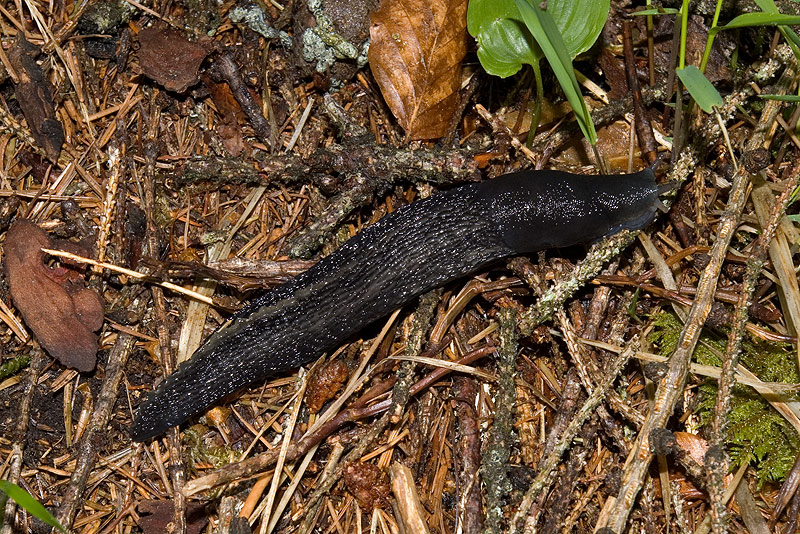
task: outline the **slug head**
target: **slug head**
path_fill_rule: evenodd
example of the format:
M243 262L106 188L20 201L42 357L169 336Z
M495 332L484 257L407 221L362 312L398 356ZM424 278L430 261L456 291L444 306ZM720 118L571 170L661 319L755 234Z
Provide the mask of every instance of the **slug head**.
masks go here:
M480 184L476 201L486 209L504 243L519 254L592 242L625 229L641 229L653 219L661 204L658 197L659 192L652 169L646 168L638 173L626 175L588 176L555 171L531 171L511 174Z

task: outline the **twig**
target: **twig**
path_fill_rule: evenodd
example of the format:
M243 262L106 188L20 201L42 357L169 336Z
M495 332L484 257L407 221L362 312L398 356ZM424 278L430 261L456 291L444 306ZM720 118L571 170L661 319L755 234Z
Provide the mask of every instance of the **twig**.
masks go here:
M723 478L727 472L727 460L724 448L727 440L727 421L731 408L732 389L736 382L735 372L741 354L742 344L746 329L749 305L766 258L768 247L774 236L781 219L791 198L794 186L800 176L796 167L793 172L795 176L777 200L767 224L751 250L743 283L731 323L725 353L711 428L712 430L709 442L709 451L713 450L723 461L715 462L707 462L708 484L711 501L712 528L714 533L718 534L725 531L726 506L723 502L724 486Z
M96 402L90 423L79 444L75 468L65 491L63 501L57 513L57 518L65 528L70 529L76 514L83 501L83 496L89 476L98 459L98 445L105 441L99 438L107 431L107 427L119 393L119 386L123 376L127 360L135 346L136 338L128 334L120 333L111 350L106 368L106 377ZM58 533L54 529L53 534Z
M634 55L631 32L631 23L628 19L623 24L623 47L625 62L625 71L630 94L632 94L637 138L640 143L645 161L651 164L655 161L657 148L652 126L643 104Z
M116 205L117 199L117 193L120 177L125 173L125 165L126 145L124 141L112 144L109 148L108 155L108 164L111 170L106 187L106 195L102 205L101 222L99 229L97 241L97 257L99 262L103 262L106 258L106 252L111 231L112 220ZM94 266L98 272L101 268L98 266Z
M494 420L489 432L488 442L482 456L482 468L486 491L486 520L483 532L489 534L502 532L502 524L504 517L502 506L512 488L508 477L509 461L512 443L513 410L516 400L516 391L514 377L517 353L516 308L504 308L499 311L501 348L499 355L498 367L500 378L495 406Z
M344 143L321 147L309 157L305 158L293 153L281 153L263 156L257 169L252 165L233 158L213 156L198 156L186 159L180 169L173 176L175 188L204 183L213 188L229 184L255 184L268 185L290 183L313 183L318 186L330 188L331 170L335 169L337 173L346 177L359 172L368 176L374 191L379 192L399 183L433 184L446 185L481 179L481 173L471 152L463 149L453 150L434 149L423 147L413 149L365 143L361 137L346 138ZM346 186L344 181L335 191L344 191Z
M157 151L156 139L159 127L160 111L155 105L151 105L151 112L147 135L144 141L143 153L146 163L144 173L144 197L142 206L145 213L146 221L145 241L147 253L152 257L159 257L160 246L158 236L158 227L155 220L155 167ZM182 491L185 483L185 469L182 461L180 433L178 427L171 427L167 433L167 446L170 458L169 472L172 482L173 502L171 534L184 534L186 530L186 498ZM151 286L155 323L158 340L156 351L165 371L165 375L172 373L178 365L176 351L171 350L171 337L168 328L166 304L162 288L158 286Z
M414 482L414 478L410 469L396 460L392 465L390 469L393 492L397 501L401 519L405 527L406 532L417 534L430 534L425 519L425 511L419 499Z
M453 378L453 404L457 426L456 441L453 445L454 463L460 466L457 477L459 490L459 500L456 531L460 529L464 534L479 534L483 523L483 515L481 497L481 481L478 474L480 463L481 433L476 410L476 398L478 394L478 387L476 379L469 377L458 375Z
M599 273L606 262L617 255L634 241L637 232L624 230L592 246L586 257L575 268L568 278L560 281L551 289L546 292L535 304L521 313L520 330L523 335L530 335L535 327L552 317L553 313L563 305L576 291Z
M691 357L711 307L717 279L721 270L727 248L736 230L747 197L748 174L741 166L734 177L727 208L721 217L717 238L712 248L709 263L701 274L698 284L698 293L678 341L676 350L671 357L668 371L659 383L653 407L641 430L637 444L631 452L623 474L621 486L615 503L608 503L613 506L606 525L614 532L620 533L624 531L628 516L633 507L653 455L650 446L650 436L654 429L664 428L677 402L682 396ZM754 150L762 146L767 132L780 108L780 103L768 100L757 128L747 144L747 151ZM779 80L777 93L785 92L792 81L793 75L791 69Z
M214 64L215 72L219 74L221 78L225 80L230 88L233 95L248 118L257 137L268 146L271 146L270 127L260 108L254 100L249 91L242 78L241 72L228 51L224 50L218 54Z
M476 104L476 109L479 114L490 126L495 133L502 132L510 137L512 145L524 155L529 161L535 165L539 159L533 151L520 141L502 121L490 113L485 107L480 104Z
M13 483L18 483L22 468L23 457L32 403L39 377L49 359L42 349L36 349L33 354L32 363L28 370L25 386L20 402L16 428L12 430L10 437L12 441L12 450L9 462L9 469L5 479ZM14 528L16 503L10 499L5 504L5 510L2 519L0 533L5 534L11 534L18 531Z
M40 249L47 254L54 256L72 260L76 262L83 263L107 269L140 280L142 280L185 295L202 302L212 305L216 305L212 298L203 295L178 285L168 282L162 282L155 280L150 276L119 266L109 263L95 260L64 251L44 248Z

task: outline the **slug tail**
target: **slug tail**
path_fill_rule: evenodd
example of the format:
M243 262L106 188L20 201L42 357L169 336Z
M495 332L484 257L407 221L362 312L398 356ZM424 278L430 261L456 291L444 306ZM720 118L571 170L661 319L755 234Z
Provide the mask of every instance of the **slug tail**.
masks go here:
M265 378L273 371L269 366L259 365L258 361L250 361L242 356L256 352L255 342L259 339L253 337L248 330L235 336L220 332L221 336L226 343L217 344L208 342L197 351L191 359L180 364L177 370L168 376L160 386L148 396L137 411L130 434L134 441L145 441L163 433L169 428L183 423L221 398L256 380Z
M204 407L201 398L204 397L202 388L198 388L198 363L203 358L191 362L184 362L175 373L171 374L155 391L151 393L137 411L131 431L131 436L134 441L142 442L162 434L171 427L181 424Z

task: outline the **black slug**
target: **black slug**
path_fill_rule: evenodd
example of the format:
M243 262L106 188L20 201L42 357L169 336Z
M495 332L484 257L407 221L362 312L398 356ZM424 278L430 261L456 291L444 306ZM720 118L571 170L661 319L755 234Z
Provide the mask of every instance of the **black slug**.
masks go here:
M247 304L220 328L139 407L131 432L134 440L142 441L159 435L236 390L283 370L300 366L339 346L347 338L423 293L481 269L504 258L551 248L591 242L624 229L640 229L652 220L660 204L653 171L649 168L631 175L586 176L554 171L520 172L451 189L397 210L358 234L306 272Z

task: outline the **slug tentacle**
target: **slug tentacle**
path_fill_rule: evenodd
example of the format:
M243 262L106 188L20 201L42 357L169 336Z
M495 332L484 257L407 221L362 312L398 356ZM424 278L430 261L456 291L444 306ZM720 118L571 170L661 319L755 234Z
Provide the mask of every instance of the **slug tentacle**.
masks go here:
M139 407L132 431L133 439L141 441L157 436L241 387L264 379L277 372L302 365L339 346L343 341L426 291L472 273L509 256L593 241L624 228L641 228L653 218L659 202L653 171L646 169L634 175L591 177L552 171L519 172L481 183L461 186L402 208L362 231L302 275L249 303L220 328Z

